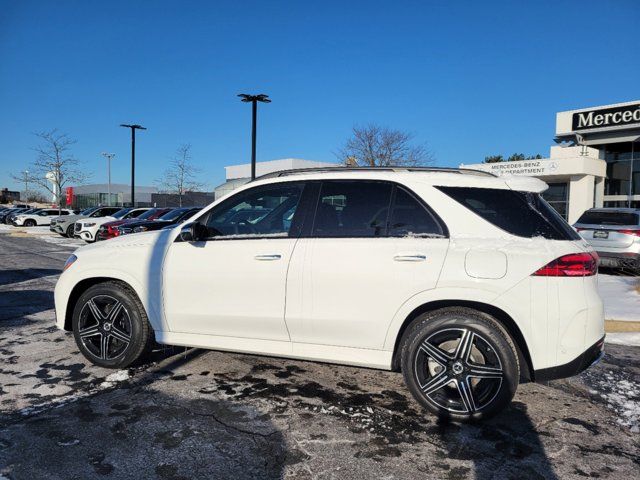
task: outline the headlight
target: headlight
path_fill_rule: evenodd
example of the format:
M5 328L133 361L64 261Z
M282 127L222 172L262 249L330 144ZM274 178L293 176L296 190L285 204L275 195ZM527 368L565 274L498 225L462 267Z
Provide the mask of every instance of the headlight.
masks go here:
M92 222L90 223L83 223L83 226L86 227L92 227L96 225L96 223Z
M73 264L77 259L78 258L74 255L71 255L66 261L63 268L63 272L73 265Z

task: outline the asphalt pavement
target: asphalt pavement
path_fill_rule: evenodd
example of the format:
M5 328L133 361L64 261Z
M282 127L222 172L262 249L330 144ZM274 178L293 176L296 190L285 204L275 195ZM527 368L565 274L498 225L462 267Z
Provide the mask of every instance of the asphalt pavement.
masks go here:
M194 349L172 348L158 349L147 364L121 372L93 367L79 354L71 334L59 331L54 326L53 289L63 263L79 242L52 243L17 232L2 230L0 234L0 479L148 478L177 480L191 478L399 479L580 478L589 476L630 480L640 472L638 417L640 406L640 347L608 345L604 361L578 377L545 385L521 385L510 409L488 422L474 425L441 424L417 405L405 388L400 374L375 370Z

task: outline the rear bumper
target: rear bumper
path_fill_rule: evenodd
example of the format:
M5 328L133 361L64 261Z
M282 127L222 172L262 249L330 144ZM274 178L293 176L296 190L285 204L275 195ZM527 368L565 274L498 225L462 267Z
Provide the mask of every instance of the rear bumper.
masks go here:
M640 253L630 252L620 252L598 251L597 252L600 259L600 265L606 267L640 267Z
M604 336L573 360L563 365L537 370L534 371L534 381L541 382L574 376L582 372L600 360L604 354Z

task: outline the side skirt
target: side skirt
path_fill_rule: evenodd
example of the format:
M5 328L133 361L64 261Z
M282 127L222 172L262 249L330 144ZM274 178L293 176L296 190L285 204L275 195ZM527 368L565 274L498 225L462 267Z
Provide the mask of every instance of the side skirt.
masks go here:
M156 342L163 344L201 348L216 350L290 358L372 368L387 370L391 369L392 352L388 351L335 346L254 339L161 331L155 331Z

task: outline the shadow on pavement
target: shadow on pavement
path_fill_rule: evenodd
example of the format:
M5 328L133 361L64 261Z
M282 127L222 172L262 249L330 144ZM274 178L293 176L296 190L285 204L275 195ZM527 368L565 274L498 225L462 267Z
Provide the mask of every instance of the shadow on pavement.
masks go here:
M500 478L518 479L533 478L557 480L551 461L548 457L536 428L527 414L527 406L520 402L513 402L511 406L491 420L475 424L454 424L440 423L438 434L446 447L446 455L448 459L469 460L473 462L473 478L480 480ZM463 477L470 472L460 471Z
M0 291L0 326L2 326L2 322L10 320L20 320L24 323L26 320L19 318L27 315L31 315L54 308L53 291L49 290L14 290L12 291Z
M57 275L61 274L61 269L37 268L26 268L28 269L5 270L0 270L0 286L12 284L48 276Z

